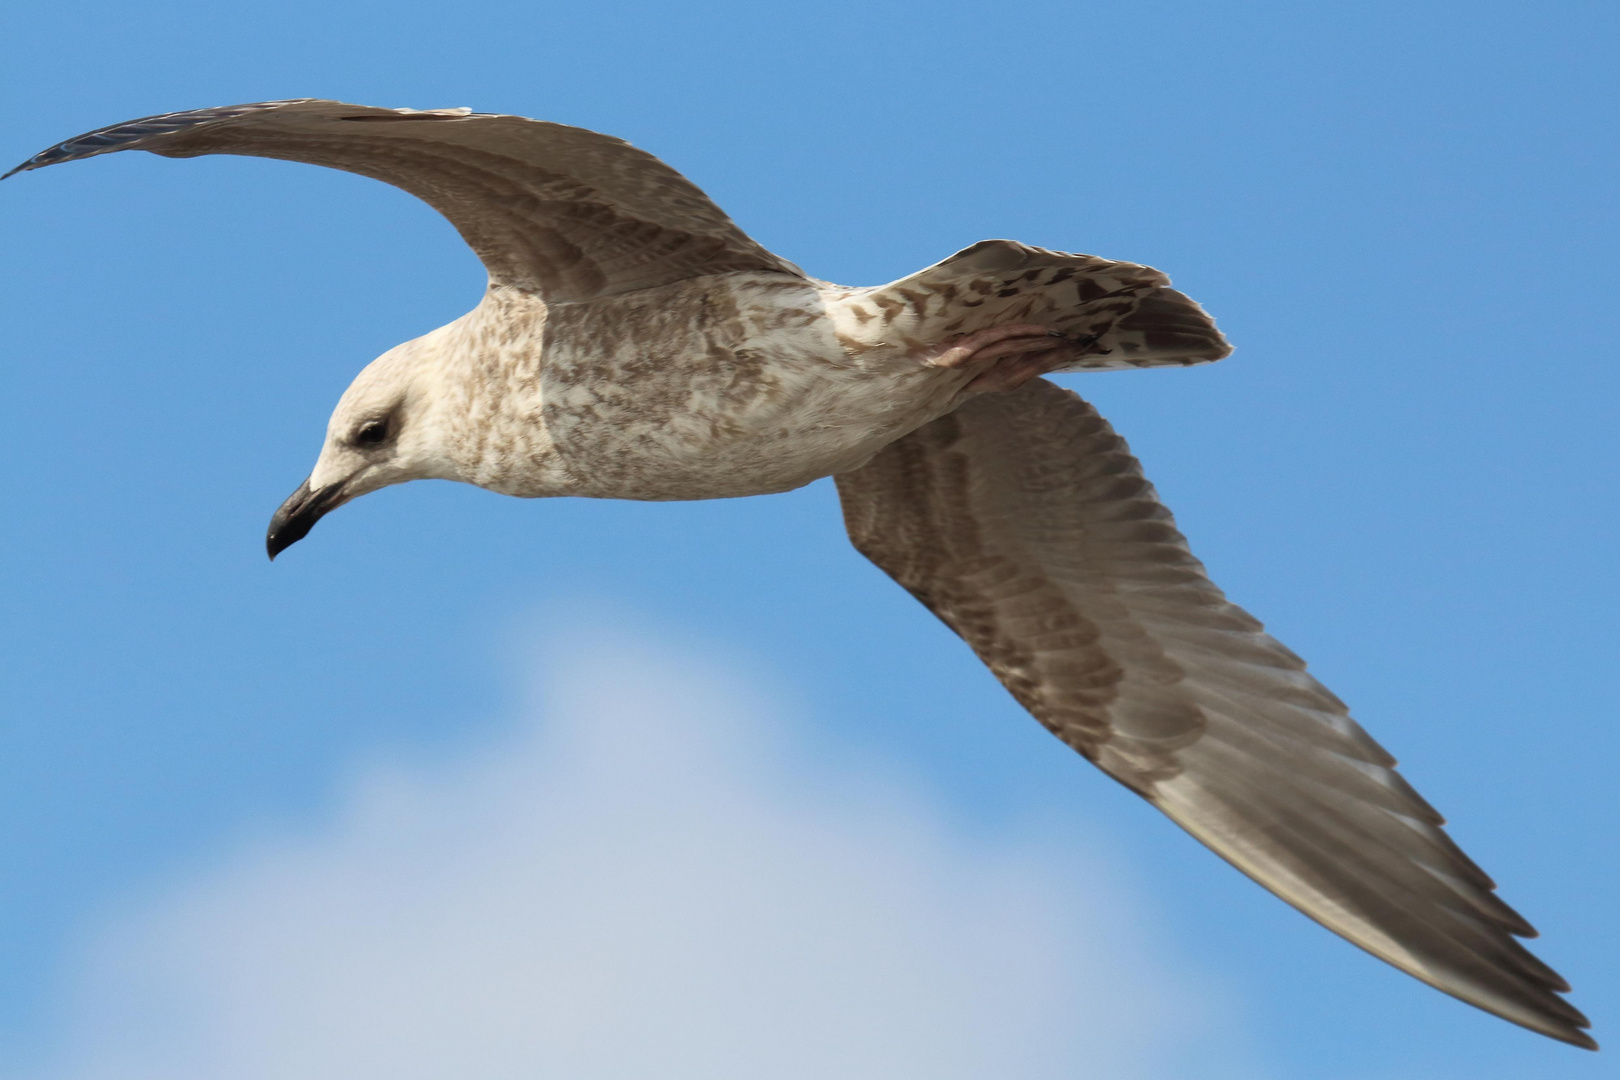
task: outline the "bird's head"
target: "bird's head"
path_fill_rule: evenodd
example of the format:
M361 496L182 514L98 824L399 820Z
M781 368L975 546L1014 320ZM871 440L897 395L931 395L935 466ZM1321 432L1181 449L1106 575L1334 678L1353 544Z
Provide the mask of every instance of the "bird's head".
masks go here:
M345 391L331 417L322 451L308 479L282 504L273 517L265 540L270 558L304 537L322 516L341 505L373 490L419 478L461 479L448 448L448 431L440 413L442 396L434 392L441 379L439 331L394 348L368 365Z

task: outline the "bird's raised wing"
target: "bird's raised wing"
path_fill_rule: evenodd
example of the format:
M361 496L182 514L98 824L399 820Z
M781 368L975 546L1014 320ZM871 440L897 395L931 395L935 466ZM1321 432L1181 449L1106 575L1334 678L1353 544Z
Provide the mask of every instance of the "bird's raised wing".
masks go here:
M1442 831L1443 820L1394 770L1394 760L1349 717L1345 705L1306 672L1304 663L1211 583L1125 444L1087 402L1039 378L1015 393L984 394L884 449L865 466L836 478L854 545L964 638L1018 700L1058 737L1139 794L1254 880L1337 934L1449 994L1554 1038L1592 1048L1585 1018L1560 996L1568 985L1516 941L1534 930L1493 894L1494 884Z
M219 153L287 159L331 167L379 179L418 196L448 218L485 264L493 283L538 293L548 302L573 302L729 271L801 272L751 240L697 187L655 157L619 139L575 127L505 115L474 113L467 109L428 111L395 110L302 98L157 115L99 129L44 150L6 175L120 150L139 149L174 158Z

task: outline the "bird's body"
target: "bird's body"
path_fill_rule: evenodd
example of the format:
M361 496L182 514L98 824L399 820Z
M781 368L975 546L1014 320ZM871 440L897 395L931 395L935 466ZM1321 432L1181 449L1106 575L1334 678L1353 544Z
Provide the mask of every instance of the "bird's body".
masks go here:
M150 117L89 133L39 154L13 172L128 148L178 157L232 152L312 162L377 177L421 196L453 222L490 270L490 288L474 312L377 358L342 395L312 475L275 515L267 542L273 557L339 504L381 487L423 477L466 481L504 494L661 500L722 498L781 492L833 475L854 544L962 636L1014 696L1053 733L1272 892L1352 942L1444 991L1552 1037L1590 1048L1586 1019L1560 996L1568 985L1515 940L1535 933L1441 829L1442 819L1394 770L1394 761L1291 653L1211 583L1123 442L1085 401L1039 377L1042 373L1189 364L1222 358L1230 349L1205 313L1150 267L988 240L887 286L851 288L818 281L756 244L676 171L624 142L578 128L463 110L412 112L300 99Z
M781 492L860 465L886 444L948 410L968 377L959 370L925 367L896 347L854 352L841 345L828 307L837 290L780 274L741 272L698 278L645 291L545 309L491 294L470 317L468 330L486 343L490 358L512 381L501 405L505 419L474 426L496 434L476 466L480 484L522 496L572 495L649 500L721 498Z
M1012 313L1091 328L1077 284L1104 279L1097 292L1112 294L1126 277L1142 278L1129 287L1179 297L1143 268L1001 242L984 243L903 281L879 288L850 288L778 271L731 271L625 293L551 305L527 291L495 285L468 315L378 359L375 376L393 375L398 364L431 372L436 397L459 402L442 412L451 470L435 474L519 497L575 496L644 500L694 500L778 493L857 468L886 445L959 406L976 371L926 363L930 343L992 327ZM1100 370L1116 366L1111 350L1071 362ZM1216 355L1226 351L1211 331L1192 344ZM978 302L953 307L941 294Z

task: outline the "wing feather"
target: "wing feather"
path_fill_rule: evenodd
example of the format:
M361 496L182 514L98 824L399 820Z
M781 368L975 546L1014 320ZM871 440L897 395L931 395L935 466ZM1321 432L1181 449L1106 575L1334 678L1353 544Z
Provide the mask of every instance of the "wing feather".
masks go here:
M247 104L152 116L99 129L49 148L5 175L122 150L139 149L174 158L219 153L286 159L331 167L383 180L428 202L454 225L485 264L493 283L537 293L550 303L578 301L667 284L702 275L735 271L800 272L750 239L703 192L663 162L621 140L584 129L519 117L457 110L391 110L312 99Z
M1535 931L1494 893L1494 884L1442 831L1443 820L1394 769L1394 759L1351 719L1343 703L1307 673L1303 662L1211 583L1123 442L1086 402L1043 379L1016 392L982 395L882 450L863 468L836 477L854 545L960 634L1023 705L1060 738L1153 804L1254 880L1334 932L1447 993L1554 1038L1591 1048L1586 1019L1560 996L1568 984L1516 941Z

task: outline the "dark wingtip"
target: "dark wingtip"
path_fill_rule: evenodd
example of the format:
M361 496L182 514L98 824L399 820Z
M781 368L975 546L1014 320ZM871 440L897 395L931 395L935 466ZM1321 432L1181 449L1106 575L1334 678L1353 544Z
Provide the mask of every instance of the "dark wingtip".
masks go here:
M290 105L302 104L316 99L300 98L279 100L152 115L96 129L59 143L35 155L3 175L2 180L21 172L59 163L127 149L142 149L153 140L202 125L229 121L248 114L274 110Z

